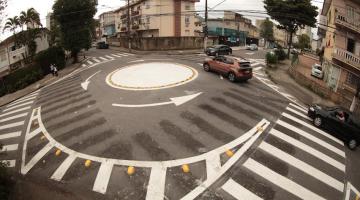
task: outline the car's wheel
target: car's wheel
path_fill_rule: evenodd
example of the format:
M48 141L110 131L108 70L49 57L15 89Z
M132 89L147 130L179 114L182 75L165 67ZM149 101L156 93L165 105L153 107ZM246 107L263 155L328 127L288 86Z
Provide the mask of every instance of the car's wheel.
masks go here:
M235 74L232 72L231 71L228 75L228 78L230 82L235 82L236 80Z
M203 65L204 71L209 72L210 71L210 67L209 64L205 64Z
M349 140L347 146L348 144L349 149L354 150L357 146L357 141L355 139L351 139Z
M321 127L322 125L322 118L320 116L316 116L314 119L314 125L317 127Z

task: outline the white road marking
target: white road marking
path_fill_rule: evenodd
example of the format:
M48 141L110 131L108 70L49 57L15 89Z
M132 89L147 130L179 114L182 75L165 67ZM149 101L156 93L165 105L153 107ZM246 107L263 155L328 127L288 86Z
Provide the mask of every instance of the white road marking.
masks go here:
M90 65L95 64L89 60L86 62Z
M21 169L21 173L24 175L28 173L38 161L40 161L53 147L54 146L50 143L49 143L38 152L37 153L25 166L25 160L23 160L24 165L23 165ZM24 154L24 151L23 152Z
M81 87L86 91L87 91L89 83L90 83L90 79L96 75L97 74L101 72L101 70L95 73L85 80L86 81L81 83Z
M112 54L110 55L116 57L121 58L123 56L115 55L117 54Z
M0 119L0 123L8 121L19 118L27 116L28 113L24 113L20 114L13 116L3 119Z
M261 67L257 67L252 70L257 71L263 68Z
M14 105L27 101L32 100L36 98L36 96L32 96L30 97L22 98L9 104L7 107L9 107L13 105Z
M1 160L0 162L9 164L8 167L13 168L11 167L15 167L16 161L17 160Z
M87 67L87 65L83 64L82 63L82 67Z
M211 177L215 176L217 172L218 173L220 171L221 167L220 155L216 154L212 154L214 155L209 155L209 156L206 160L206 164L207 176L208 178Z
M18 144L13 144L11 145L4 145L2 149L0 149L0 154L1 152L16 151L18 148Z
M161 166L157 166L159 167L153 167L151 171L149 182L147 188L146 200L163 200L164 198L165 189L166 173L167 170Z
M308 124L308 123L301 120L286 113L282 113L282 117L283 116L295 122L297 122L297 123L307 127L316 132L317 132L322 135L330 139L343 146L344 146L344 143L338 139L327 133L317 128L312 125Z
M20 137L21 135L21 131L17 131L19 132L14 132L5 134L1 134L0 136L0 140L12 138L16 137Z
M135 63L140 62L144 62L146 60L137 60L128 62L129 63Z
M312 155L334 167L342 171L343 172L345 172L345 165L325 154L301 142L279 131L275 129L271 129L273 130L270 130L270 134L271 134L294 146Z
M198 65L203 66L203 63L197 63Z
M269 153L273 156L287 163L311 176L328 185L332 187L341 192L344 190L344 185L343 183L328 175L319 170L304 162L296 158L269 144L265 142L262 142L259 146L259 148Z
M360 196L360 192L349 182L348 181L346 188L346 195L344 200L350 200L350 196L351 190L356 194L354 195Z
M267 77L267 75L265 74L254 72L252 72L253 74L258 76Z
M339 155L344 158L345 158L345 152L341 150L318 138L296 127L281 120L278 120L277 123L278 124L292 131L297 133L302 136L307 138L312 141L322 146Z
M251 63L251 67L256 67L262 65L261 63L256 62L252 64Z
M102 62L96 58L93 58L94 61L98 63Z
M113 167L114 164L110 162L103 162L100 167L93 187L93 191L105 194L107 189L108 183L109 182Z
M5 112L16 109L17 108L25 106L33 103L35 101L28 101L30 102L21 103L23 104L16 105L10 106L12 107L7 106L8 108L3 110L3 112Z
M56 170L52 176L51 175L51 179L58 181L62 181L61 180L69 168L76 158L75 156L69 155Z
M132 56L136 54L126 53L121 53L129 56Z
M101 59L105 61L107 61L109 60L103 57L98 57Z
M27 110L31 108L29 105L28 107L26 107L16 110L5 113L0 115L0 117L2 117L13 114L18 112Z
M291 103L290 104L290 105L304 112L305 113L309 112L308 111L307 109L301 106Z
M254 55L256 53L244 53L247 55Z
M119 53L117 53L117 55L126 57L130 55Z
M248 190L230 178L221 188L232 196L238 200L261 200L263 199L259 197Z
M300 185L285 177L273 171L265 166L250 158L243 164L248 170L249 170L255 173L287 191L302 199L309 200L314 200L314 199L318 200L325 199Z
M105 57L110 59L114 59L114 58L108 55L105 55Z
M0 130L11 128L19 126L24 125L24 121L20 121L22 122L17 122L9 124L8 124L1 126L0 125Z
M287 107L286 110L290 111L295 114L302 117L311 121L313 121L311 118L304 114L293 109L289 107Z

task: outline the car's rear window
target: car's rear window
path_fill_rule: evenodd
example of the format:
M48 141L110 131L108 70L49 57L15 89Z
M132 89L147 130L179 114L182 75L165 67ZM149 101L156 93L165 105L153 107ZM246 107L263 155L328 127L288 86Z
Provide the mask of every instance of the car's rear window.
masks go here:
M250 68L251 66L250 62L239 62L239 66L242 68Z

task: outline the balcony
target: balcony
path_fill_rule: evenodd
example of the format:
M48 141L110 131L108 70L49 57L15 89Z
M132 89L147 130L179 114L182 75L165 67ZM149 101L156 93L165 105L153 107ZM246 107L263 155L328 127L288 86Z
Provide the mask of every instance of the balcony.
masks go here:
M22 47L13 51L11 51L9 52L9 56L13 58L19 56L21 56L24 52L25 54L25 47Z
M141 27L138 25L133 25L132 28L133 30L137 30Z
M356 21L355 21L352 19L347 18L345 14L337 14L335 20L335 24L338 25L343 26L341 27L347 28L359 34L360 34L360 22Z
M334 58L342 62L352 66L353 67L359 70L360 70L360 57L353 54L352 53L342 49L336 48L334 49L333 58Z
M124 14L120 16L120 19L124 19L127 18L127 14Z
M138 9L137 11L133 11L131 12L131 16L135 17L136 16L140 15L140 11Z

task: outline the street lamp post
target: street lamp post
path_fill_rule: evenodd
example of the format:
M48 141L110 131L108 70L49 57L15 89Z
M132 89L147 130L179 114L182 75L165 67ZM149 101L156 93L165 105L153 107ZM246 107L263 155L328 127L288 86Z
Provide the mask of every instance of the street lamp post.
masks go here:
M127 0L127 7L128 5L127 10L127 30L128 42L128 46L130 52L131 50L131 42L130 29L130 25L131 21L129 20L131 20L130 15L130 0Z
M207 47L208 35L208 0L205 0L205 20L204 35L204 49L205 51Z

